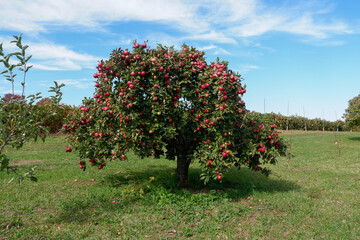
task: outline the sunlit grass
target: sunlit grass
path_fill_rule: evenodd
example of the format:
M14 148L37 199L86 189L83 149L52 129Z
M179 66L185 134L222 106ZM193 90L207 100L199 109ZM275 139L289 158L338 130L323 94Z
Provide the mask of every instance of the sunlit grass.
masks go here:
M187 189L180 189L174 176L175 162L162 159L139 159L131 154L126 162L110 162L104 170L89 167L84 173L78 167L78 159L75 153L64 153L66 146L63 136L49 137L45 143L39 142L26 144L21 150L7 149L7 154L16 165L25 170L29 166L36 165L40 168L37 173L38 182L24 181L21 186L15 183L7 184L13 175L0 172L1 195L0 202L0 238L19 239L180 239L188 238L199 239L360 239L359 183L360 179L360 133L338 133L318 132L297 134L293 132L285 135L286 140L291 143L293 158L281 158L278 165L270 167L274 173L268 178L243 168L240 172L233 168L224 178L223 183L213 182L204 187L199 178L200 170L195 164L191 166L190 177L191 186Z

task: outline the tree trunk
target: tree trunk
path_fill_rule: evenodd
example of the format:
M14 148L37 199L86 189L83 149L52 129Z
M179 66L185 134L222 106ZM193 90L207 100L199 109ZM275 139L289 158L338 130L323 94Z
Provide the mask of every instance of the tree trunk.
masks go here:
M186 155L186 153L181 153L177 155L177 171L176 169L177 176L179 180L180 185L184 187L187 186L188 186L189 182L188 181L188 173L190 162L191 162Z
M176 174L180 184L183 187L189 186L188 177L189 166L191 162L191 157L195 148L195 145L180 132L179 131L179 135L172 141L169 141L169 145L172 147L175 157L176 155L177 165Z

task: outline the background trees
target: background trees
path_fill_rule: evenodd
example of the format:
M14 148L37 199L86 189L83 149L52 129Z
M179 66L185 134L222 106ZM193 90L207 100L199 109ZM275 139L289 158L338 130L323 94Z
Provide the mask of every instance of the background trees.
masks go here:
M359 128L360 126L360 94L356 96L353 99L349 100L349 104L347 110L346 108L345 113L344 115L346 123L352 128L355 127Z

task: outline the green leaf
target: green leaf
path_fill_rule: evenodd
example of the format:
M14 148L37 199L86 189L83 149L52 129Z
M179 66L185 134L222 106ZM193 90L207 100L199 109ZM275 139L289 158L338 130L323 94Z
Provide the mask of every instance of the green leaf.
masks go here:
M21 56L17 55L16 56L22 63L23 59Z
M39 181L38 180L36 177L32 176L30 176L30 180L35 182Z
M5 62L9 62L9 60L11 56L10 54L9 54L5 56L5 59L4 57Z
M8 54L11 56L16 55L17 56L21 56L21 53L19 52L15 52Z
M26 62L28 62L32 57L32 55L31 55L27 57L25 61Z
M25 71L26 72L31 68L34 66L32 65L31 65L27 67Z
M5 73L8 73L8 70L5 70L0 73L1 75Z
M8 165L9 163L9 159L4 155L0 155L1 166L0 167L0 171L4 170Z
M13 71L13 69L17 66L15 65L10 65L9 70L12 71Z

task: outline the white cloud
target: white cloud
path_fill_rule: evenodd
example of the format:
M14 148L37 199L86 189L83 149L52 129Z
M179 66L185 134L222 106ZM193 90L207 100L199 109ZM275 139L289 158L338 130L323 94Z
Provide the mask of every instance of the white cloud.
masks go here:
M30 46L27 50L27 56L32 55L31 64L35 68L43 70L80 70L84 68L88 68L92 69L95 65L98 60L102 59L102 58L94 56L84 53L79 53L72 50L65 46L51 43L37 43L32 42L28 43L22 43ZM3 44L4 53L7 54L11 52L18 51L18 49L14 43L9 43L15 39L8 37L0 37L0 43L4 43ZM18 62L14 56L11 60L13 64Z
M240 74L243 74L253 70L259 69L260 67L256 65L247 64L243 64L245 65L240 66Z
M349 34L354 32L348 28L346 24L340 21L328 23L327 24L323 23L315 23L312 15L306 15L293 20L294 21L285 22L278 26L275 30L287 32L302 35L306 35L322 39L327 38L331 35L336 34Z
M153 32L146 37L152 42L180 48L182 43L190 40L204 42L209 45L202 50L210 50L215 54L221 54L230 55L230 52L215 45L220 43L231 44L254 40L256 36L276 32L281 32L303 36L298 40L308 44L331 46L343 45L343 41L334 41L330 38L335 35L350 34L354 32L347 23L331 18L327 18L335 9L334 5L309 2L290 6L284 4L279 6L268 6L265 2L258 0L200 0L196 1L186 0L176 0L172 1L162 0L147 1L143 0L102 0L58 0L54 1L40 0L0 0L0 30L20 31L29 34L33 33L50 32L62 27L85 31L106 31L109 36L117 36L117 43L110 39L111 45L131 45L130 37L112 33L107 27L117 22L136 21L154 22L166 25L172 29L180 30L176 35L159 32ZM28 53L33 55L32 64L36 69L57 71L80 70L84 68L93 68L96 62L102 58L75 51L66 46L49 43L30 42ZM4 47L9 51L13 50L14 46L8 43L13 39L0 37L0 42L4 42ZM267 48L260 46L252 45L258 48Z
M220 54L231 55L231 53L222 48L212 44L207 46L197 48L198 50L203 51L208 51L210 50L214 52L212 53L216 55Z
M33 55L32 64L35 68L45 70L80 70L83 68L93 68L94 65L99 58L92 56L88 54L82 54L71 50L64 46L53 44L33 44L29 44L31 47L28 48L28 54Z
M160 32L152 32L151 34L147 35L147 39L151 39L150 44L154 44L152 43L158 44L158 43L162 44L166 46L173 46L178 49L180 48L183 42L182 38L172 36L168 34Z
M214 45L212 44L207 46L201 47L199 47L198 50L202 51L214 49L218 48Z
M74 60L83 61L88 61L88 60L93 58L94 57L84 54L80 54L68 49L64 46L59 45L47 44L31 44L31 48L29 48L28 53L39 59L46 59L53 58L57 59L58 58L63 59L70 58Z
M64 59L64 60L46 61L41 62L44 64L40 64L38 63L32 64L34 69L37 69L51 71L63 71L76 70L80 70L83 68L70 60L68 59Z
M68 86L74 87L82 89L86 89L90 88L94 86L94 81L87 79L62 79L60 80L54 80L59 84L65 84L65 87Z
M325 17L335 9L334 5L326 2L322 4L312 1L304 3L300 1L297 5L288 6L289 2L284 1L282 5L274 6L268 6L265 2L258 0L225 0L221 1L211 0L200 0L196 1L186 0L175 0L171 1L163 0L148 1L144 0L105 0L101 1L95 0L59 0L55 1L41 0L14 0L10 1L0 0L1 4L0 13L0 30L13 30L30 33L37 32L52 31L52 27L64 26L77 28L81 27L81 31L106 31L107 26L113 22L126 21L136 21L155 22L167 25L184 33L182 39L201 40L222 43L236 43L237 38L256 36L275 31L308 36L316 38L326 38L335 34L348 34L353 32L346 22L328 19Z
M278 26L282 24L285 20L284 16L279 16L270 14L266 14L266 15L257 16L253 16L253 17L247 20L247 23L231 28L231 32L235 35L237 35L243 37L249 37L261 35L267 32L275 30Z
M222 48L217 48L214 53L216 55L222 54L223 56L223 54L227 55L231 55L232 54L228 51Z
M215 42L222 43L231 43L235 44L236 42L236 40L234 38L225 36L224 33L213 31L215 30L211 30L211 31L205 33L199 34L194 34L183 38L184 40L188 39L193 40L202 40Z
M4 88L0 87L0 94L5 94L12 93L11 87L7 88ZM20 94L23 92L19 90L14 90L14 94Z
M6 88L0 87L0 93L3 93L8 92L8 90L4 89ZM11 88L9 88L9 91L12 91L11 90Z
M337 40L325 40L321 39L317 40L314 41L313 39L309 40L308 39L304 39L303 42L311 45L318 46L341 46L345 44L345 41Z
M84 27L101 29L107 22L135 20L144 21L153 21L173 23L177 26L192 28L197 26L190 23L193 15L186 3L181 1L174 1L158 0L154 1L138 0L125 1L105 0L100 1L90 0L59 0L55 1L39 0L35 1L29 0L14 0L10 1L1 1L0 18L0 28L9 30L9 29L27 32L37 31L35 32L47 31L48 25L61 25L70 26L79 25Z

